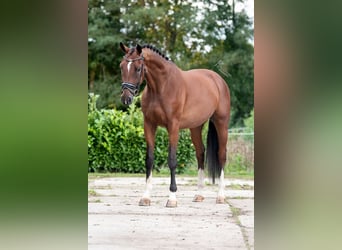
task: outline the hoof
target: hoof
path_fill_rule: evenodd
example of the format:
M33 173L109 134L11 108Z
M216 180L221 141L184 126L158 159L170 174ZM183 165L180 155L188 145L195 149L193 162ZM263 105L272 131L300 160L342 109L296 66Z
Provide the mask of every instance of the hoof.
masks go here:
M217 197L216 202L216 204L225 204L225 197Z
M151 203L150 199L146 198L141 198L139 202L139 206L150 206L150 201Z
M195 195L194 200L193 198L193 202L202 202L204 199L205 198L201 195Z
M176 207L177 207L177 200L168 200L166 206L167 207L171 208Z

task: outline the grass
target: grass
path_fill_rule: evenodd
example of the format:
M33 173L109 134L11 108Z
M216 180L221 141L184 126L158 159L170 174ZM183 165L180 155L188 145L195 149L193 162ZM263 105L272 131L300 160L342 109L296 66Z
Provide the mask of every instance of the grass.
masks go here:
M88 203L99 203L103 202L99 199L95 199L97 200L89 200Z
M254 188L255 187L246 184L240 185L242 184L233 184L226 186L228 189L239 190L253 190Z
M241 200L246 199L253 199L255 198L240 196L227 196L226 199L230 199L228 200L235 199Z
M232 206L230 206L231 212L232 210L233 217L237 217L241 215L242 214L242 210L239 208ZM240 221L238 219L238 224L241 225Z
M88 195L91 196L98 196L98 193L94 190L90 189L89 191L88 189Z
M225 174L225 178L238 179L250 180L254 180L254 174Z
M113 178L118 177L143 177L147 176L143 173L88 173L88 179L90 180L98 178L113 177ZM253 180L254 178L254 171L244 170L234 171L230 171L229 167L225 167L225 178L235 178L249 180ZM179 174L178 172L175 177L197 177L198 173L197 166L192 166L192 167L185 168L184 173ZM159 171L153 170L153 177L170 177L170 171L168 167L163 167Z
M144 177L145 175L145 174L127 173L88 173L88 179L95 179L99 178L116 177Z
M110 178L121 177L127 177L125 178L134 177L145 178L146 174L123 173L88 173L88 179L91 180L101 178L105 178L112 177ZM254 180L254 175L250 174L225 174L225 178L250 180ZM170 173L168 172L164 172L158 173L153 171L153 177L170 177ZM181 177L197 177L197 171L196 174L178 174L177 173L176 178Z
M234 207L228 200L228 202L229 206L232 213L232 217L234 218L235 222L240 228L243 238L243 239L248 250L252 248L251 247L248 241L248 236L245 227L243 227L240 220L239 221L239 216L243 214L243 212L241 208Z

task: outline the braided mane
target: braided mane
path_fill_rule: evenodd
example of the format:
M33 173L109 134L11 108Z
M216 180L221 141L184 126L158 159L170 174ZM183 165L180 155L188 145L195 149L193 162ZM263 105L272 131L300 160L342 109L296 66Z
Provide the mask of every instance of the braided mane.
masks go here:
M159 49L158 49L152 45L148 44L146 44L141 47L143 48L147 48L158 54L165 59L165 60L170 61L170 58L169 58L162 53L161 53Z

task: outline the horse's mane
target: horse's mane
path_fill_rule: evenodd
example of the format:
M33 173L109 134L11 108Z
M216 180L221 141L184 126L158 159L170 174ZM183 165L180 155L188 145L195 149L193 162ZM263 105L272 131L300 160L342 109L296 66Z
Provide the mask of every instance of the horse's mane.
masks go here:
M143 48L147 48L158 54L163 58L168 61L171 61L171 59L166 56L162 53L161 53L159 49L158 49L152 45L148 44L146 44L141 47Z

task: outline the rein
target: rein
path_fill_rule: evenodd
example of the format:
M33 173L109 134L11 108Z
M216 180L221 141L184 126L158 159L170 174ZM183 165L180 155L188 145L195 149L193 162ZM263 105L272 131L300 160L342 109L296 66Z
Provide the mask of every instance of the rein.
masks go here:
M140 72L140 82L136 83L136 84L128 82L123 82L122 85L122 90L123 92L126 88L134 97L138 93L141 82L142 84L143 78L143 74L142 73L144 69L144 64L142 64ZM132 62L140 60L144 60L144 58L142 54L141 56L133 59L129 59L125 56L124 55L124 59L129 62Z

